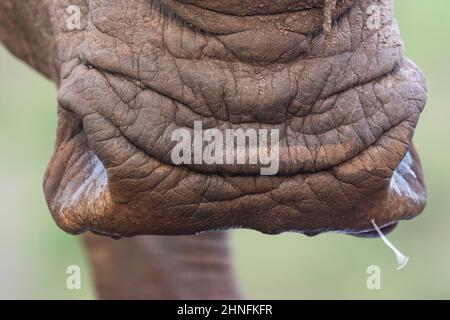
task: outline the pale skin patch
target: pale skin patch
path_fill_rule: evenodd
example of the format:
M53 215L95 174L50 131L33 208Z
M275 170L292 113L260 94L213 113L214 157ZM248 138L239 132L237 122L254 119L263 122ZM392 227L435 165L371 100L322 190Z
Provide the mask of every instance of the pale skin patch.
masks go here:
M332 25L332 17L334 12L336 8L337 0L325 0L324 9L324 19L323 28L325 32L327 35L331 33Z

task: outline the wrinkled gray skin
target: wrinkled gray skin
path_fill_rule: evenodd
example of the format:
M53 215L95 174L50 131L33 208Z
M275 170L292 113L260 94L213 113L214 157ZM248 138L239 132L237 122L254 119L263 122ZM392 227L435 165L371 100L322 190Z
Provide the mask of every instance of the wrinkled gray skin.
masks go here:
M424 209L426 196L419 160L411 141L418 118L426 100L425 80L415 65L403 57L403 49L396 22L393 17L391 0L377 1L383 12L379 28L368 28L370 0L297 0L269 1L134 0L22 1L4 0L0 3L0 40L16 55L53 80L58 86L58 130L55 151L45 176L44 189L50 209L58 225L66 231L75 234L88 230L115 237L139 235L189 235L204 231L240 227L255 229L267 233L295 231L311 235L332 230L366 237L373 234L372 219L389 232L400 220L413 218ZM239 293L234 284L224 234L211 233L198 236L134 238L117 242L89 235L86 242L92 258L100 296L114 298L239 298ZM170 139L172 131L180 127L191 128L195 120L201 120L206 128L257 128L281 129L280 173L273 177L258 177L258 168L242 165L198 165L175 167L169 156L174 144ZM76 4L81 8L81 30L68 30L66 7Z

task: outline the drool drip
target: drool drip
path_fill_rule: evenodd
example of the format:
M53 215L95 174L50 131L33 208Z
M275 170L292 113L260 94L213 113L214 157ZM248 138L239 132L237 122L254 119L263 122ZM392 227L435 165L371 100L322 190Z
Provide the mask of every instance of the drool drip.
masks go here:
M410 259L402 253L388 240L374 220L371 221L375 229L383 241L394 253L397 259L397 270L400 270L404 268Z

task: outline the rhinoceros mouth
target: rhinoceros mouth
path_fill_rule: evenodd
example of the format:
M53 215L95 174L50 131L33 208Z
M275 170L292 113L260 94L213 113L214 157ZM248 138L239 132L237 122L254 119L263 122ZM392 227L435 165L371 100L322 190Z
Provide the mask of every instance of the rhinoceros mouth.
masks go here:
M48 203L57 223L67 232L78 233L88 229L111 235L128 236L143 234L191 234L214 229L249 228L268 233L292 231L314 234L331 231L370 236L373 230L372 220L389 231L397 221L411 218L420 213L425 205L425 191L419 160L411 141L418 118L427 98L423 75L413 64L402 56L402 47L394 20L385 20L378 31L368 30L360 23L365 11L364 5L352 7L347 17L339 22L337 31L325 37L321 34L295 34L302 38L302 55L290 50L289 58L262 46L255 49L242 42L241 34L220 36L200 32L186 23L161 12L156 22L148 17L117 30L108 17L109 10L95 9L78 52L78 58L68 62L59 90L60 120L57 147L46 176L45 189ZM191 131L196 121L200 121L205 129L278 129L280 133L279 172L273 176L260 176L260 167L249 165L174 165L170 155L175 143L171 139L172 133L180 127ZM288 36L287 41L281 40L283 50L299 43ZM281 31L275 28L266 35L258 34L264 42ZM332 46L339 40L343 46Z
M79 232L88 228L96 232L117 235L156 233L184 234L223 228L252 228L268 233L278 233L284 231L299 231L310 235L328 231L337 231L364 237L375 236L369 221L376 218L385 231L390 231L399 220L413 217L424 206L424 198L406 197L410 203L394 209L376 203L404 202L404 196L389 189L392 175L405 173L391 169L392 164L401 163L404 156L409 154L409 143L420 103L416 91L411 92L412 96L403 101L409 101L408 113L394 121L368 144L354 151L341 160L336 155L319 170L316 164L308 172L305 158L296 156L295 145L286 145L280 153L280 173L272 177L259 176L260 169L245 165L227 166L196 165L174 166L166 155L170 153L170 129L180 128L169 120L168 127L160 128L156 141L143 139L154 125L142 126L136 135L126 122L132 111L141 108L128 102L130 98L120 93L120 87L148 92L158 107L168 108L174 101L147 88L140 87L136 82L125 84L128 79L84 65L76 67L60 89L59 104L82 122L74 139L79 141L81 151L87 158L81 166L69 167L62 180L72 178L81 172L90 177L80 185L76 183L61 183L60 195L53 197L59 201L52 207L61 226L71 232ZM401 79L408 80L414 66L407 64L374 81L393 83L399 88L404 85ZM151 220L148 207L164 215L175 215L174 223L155 224L158 219ZM99 211L114 211L113 226L97 225ZM139 210L139 218L130 232L129 225L123 230L114 218L129 223L129 211ZM412 179L400 189L412 189L419 194L424 194L423 180ZM365 218L359 218L355 212L351 222L339 217L341 210L360 210ZM178 221L184 216L196 221L198 215L206 218L202 223L185 224ZM324 221L313 218L318 207L328 216ZM146 121L163 111L150 109L151 114L137 116ZM339 203L351 193L354 203ZM346 144L338 139L331 145L339 147ZM349 141L361 141L361 137L355 133ZM420 168L410 169L420 177ZM379 217L380 210L386 210L387 215ZM89 203L97 209L89 212ZM277 216L273 222L269 216ZM130 121L136 121L136 115Z

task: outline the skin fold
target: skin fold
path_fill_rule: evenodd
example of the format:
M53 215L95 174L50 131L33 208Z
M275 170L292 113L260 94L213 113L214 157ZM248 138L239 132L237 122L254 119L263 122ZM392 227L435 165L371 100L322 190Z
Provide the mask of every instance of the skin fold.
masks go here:
M11 52L54 81L58 88L58 130L54 153L44 178L44 190L50 210L57 224L66 232L77 234L88 231L117 238L139 235L192 235L203 231L248 228L271 234L292 231L312 235L330 231L362 236L374 236L372 219L386 232L392 230L399 221L412 218L422 212L427 200L420 160L412 142L414 131L426 101L426 83L421 71L403 55L403 48L391 0L310 0L256 1L144 0L12 1L4 0L0 5L0 39ZM261 176L258 168L248 165L174 165L169 154L176 142L171 141L171 133L180 128L192 130L195 121L201 121L205 129L278 129L280 133L280 170L275 176ZM81 29L71 31L67 26L67 6L76 4L81 9ZM123 259L123 245L110 244L111 256ZM381 12L375 28L371 23L374 3ZM142 257L142 241L127 240ZM91 253L96 245L87 241ZM162 240L154 237L153 247Z

